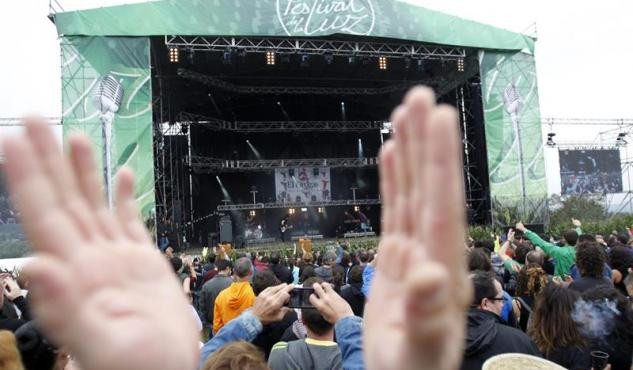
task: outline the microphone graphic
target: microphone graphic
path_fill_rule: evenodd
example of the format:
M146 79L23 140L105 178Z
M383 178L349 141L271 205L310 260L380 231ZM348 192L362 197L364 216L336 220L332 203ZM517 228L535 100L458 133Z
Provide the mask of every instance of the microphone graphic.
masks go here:
M95 108L100 112L99 116L102 126L103 148L103 156L104 176L106 192L109 207L112 208L112 190L113 186L112 182L113 178L112 169L112 125L115 113L119 110L122 102L124 91L120 82L115 79L111 74L107 74L100 79L92 98L92 102Z
M503 96L504 106L506 111L510 116L512 123L515 136L515 141L518 146L520 177L523 206L525 212L526 195L526 191L523 154L521 131L519 116L523 107L523 103L514 81L512 81L505 89Z

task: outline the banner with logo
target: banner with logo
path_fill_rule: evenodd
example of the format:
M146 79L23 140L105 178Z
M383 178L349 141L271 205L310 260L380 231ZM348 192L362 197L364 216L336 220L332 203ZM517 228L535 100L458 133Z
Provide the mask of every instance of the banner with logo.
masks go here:
M395 0L177 0L162 0L54 14L54 20L60 35L107 35L114 36L197 35L245 36L286 36L309 37L343 34L390 38L459 46L503 50L533 50L534 40L527 36Z
M331 192L330 167L292 167L290 168L279 168L275 170L275 178L276 200L280 203L300 203L321 202L331 200Z
M547 190L537 83L534 59L532 55L524 53L494 52L482 51L479 56L480 62L484 114L490 188L493 212L493 218L506 224L511 217L529 223L545 223Z
M97 160L102 170L106 193L113 196L117 170L124 166L132 169L136 176L136 197L144 218L152 219L155 212L154 189L154 174L152 140L152 116L151 93L150 46L148 38L105 37L64 37L61 42L62 58L62 74L63 132L65 137L74 132L80 132L89 136L93 143Z

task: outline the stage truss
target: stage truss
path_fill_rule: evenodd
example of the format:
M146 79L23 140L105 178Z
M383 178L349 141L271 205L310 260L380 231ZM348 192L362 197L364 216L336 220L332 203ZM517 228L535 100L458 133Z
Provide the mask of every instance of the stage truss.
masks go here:
M334 158L312 159L286 159L264 160L230 160L196 156L192 156L188 158L188 165L192 168L195 173L201 173L206 174L224 172L247 171L272 171L278 168L291 167L319 167L342 168L355 168L374 167L378 165L378 158L374 157L362 158Z
M273 52L281 54L330 55L336 56L359 57L379 57L425 59L441 59L454 60L466 58L466 50L463 48L427 45L419 43L393 43L311 39L305 38L279 38L257 37L221 37L166 35L164 44L169 48L175 48L190 51L231 51L251 53L260 53Z
M242 211L249 210L270 209L293 208L318 207L352 206L371 205L376 205L381 204L381 199L351 199L349 200L335 200L319 202L311 202L307 203L303 202L289 202L281 203L277 202L261 203L231 204L217 206L217 211Z

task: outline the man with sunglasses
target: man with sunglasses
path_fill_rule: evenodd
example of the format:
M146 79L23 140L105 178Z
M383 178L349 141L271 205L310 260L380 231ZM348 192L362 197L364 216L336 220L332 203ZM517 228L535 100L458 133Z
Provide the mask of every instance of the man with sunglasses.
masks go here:
M466 344L461 370L480 369L487 359L496 355L506 353L520 353L541 356L537 347L527 335L519 330L506 325L502 321L499 316L503 306L503 291L500 283L490 273L482 271L476 271L470 276L474 287L474 296L468 316Z

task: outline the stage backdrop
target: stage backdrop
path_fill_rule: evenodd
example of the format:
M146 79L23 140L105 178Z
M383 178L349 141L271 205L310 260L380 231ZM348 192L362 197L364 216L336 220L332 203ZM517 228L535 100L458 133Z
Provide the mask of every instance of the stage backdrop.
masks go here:
M534 59L533 55L525 53L499 52L481 51L479 57L480 61L485 127L493 221L504 223L510 222L510 218L528 223L540 223L545 222L547 191L537 84ZM503 214L512 216L504 220Z
M276 200L283 203L294 202L303 202L305 203L327 201L331 200L331 192L330 167L294 167L292 168L279 168L275 170L275 180Z
M615 193L622 192L622 175L619 149L613 150L560 150L559 153L561 184L561 195L578 194Z
M148 38L104 37L64 37L61 42L62 58L62 70L63 130L65 139L71 132L81 132L87 134L94 143L98 163L103 167L105 163L110 162L110 176L104 172L104 179L108 177L114 182L117 169L123 166L131 168L136 174L136 193L139 206L145 219L152 218L155 213L154 188L154 174L152 140L152 120L150 62L150 44Z

